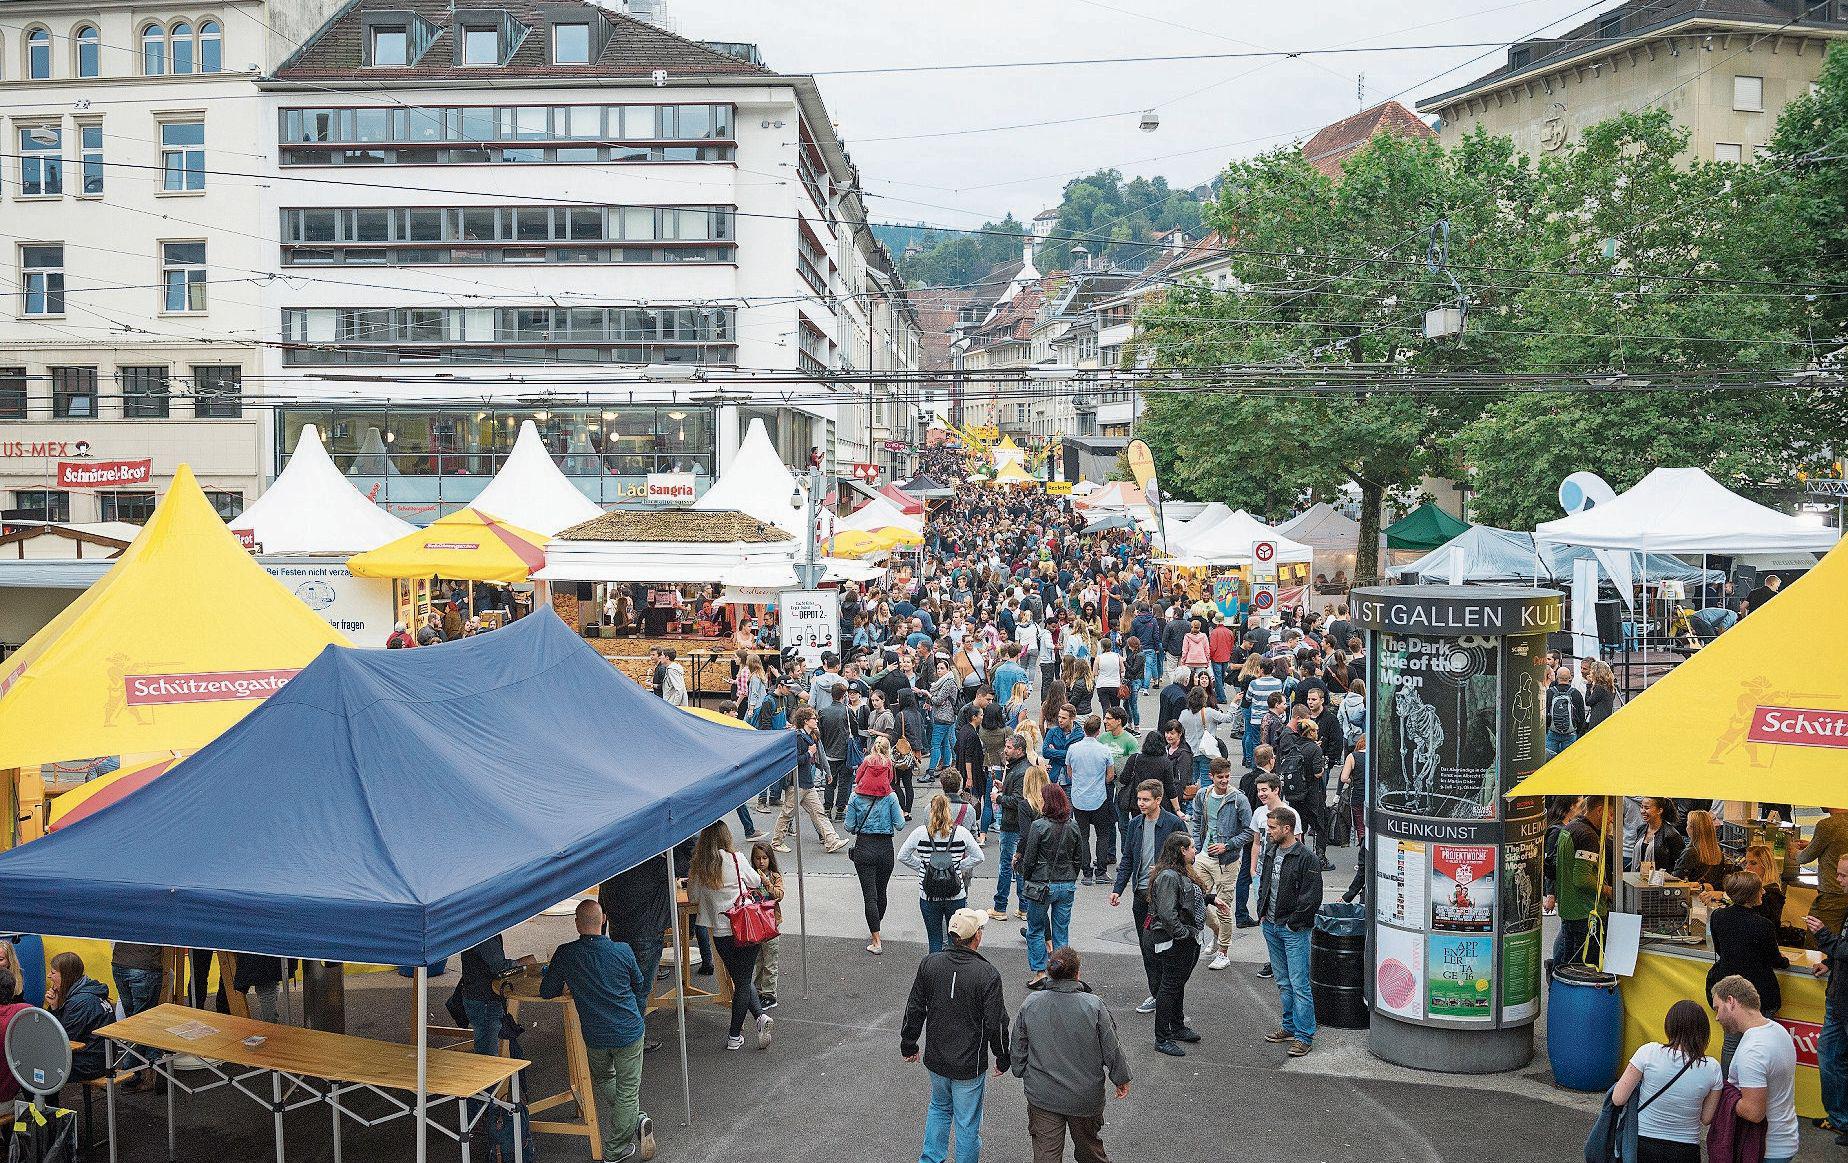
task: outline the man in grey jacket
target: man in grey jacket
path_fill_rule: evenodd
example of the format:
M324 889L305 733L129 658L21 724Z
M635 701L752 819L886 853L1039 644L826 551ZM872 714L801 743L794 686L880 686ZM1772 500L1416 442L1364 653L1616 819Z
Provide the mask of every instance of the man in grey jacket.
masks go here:
M1013 1073L1022 1079L1027 1102L1034 1163L1062 1163L1066 1136L1069 1130L1076 1163L1110 1163L1100 1138L1106 1101L1105 1083L1113 1083L1118 1100L1128 1096L1131 1075L1111 1016L1101 999L1078 979L1079 955L1064 945L1050 955L1048 985L1028 996L1016 1018L1012 1037Z

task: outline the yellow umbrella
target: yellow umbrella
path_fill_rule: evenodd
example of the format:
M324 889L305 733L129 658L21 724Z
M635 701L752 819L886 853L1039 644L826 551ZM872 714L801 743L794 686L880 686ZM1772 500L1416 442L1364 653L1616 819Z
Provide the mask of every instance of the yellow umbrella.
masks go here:
M468 507L397 540L348 560L348 568L354 576L404 579L429 577L508 584L526 581L544 565L545 536L506 523Z
M1688 659L1518 785L1510 794L1524 796L1561 794L1654 795L1700 799L1741 799L1816 806L1848 806L1848 652L1825 645L1848 633L1848 551L1838 546L1804 577Z
M688 705L679 708L688 713L717 724L738 729L751 730L751 725L739 719L699 706Z
M347 640L260 567L206 500L189 467L183 464L149 522L108 572L0 666L0 769L95 756L196 750L234 724L330 644L348 645Z

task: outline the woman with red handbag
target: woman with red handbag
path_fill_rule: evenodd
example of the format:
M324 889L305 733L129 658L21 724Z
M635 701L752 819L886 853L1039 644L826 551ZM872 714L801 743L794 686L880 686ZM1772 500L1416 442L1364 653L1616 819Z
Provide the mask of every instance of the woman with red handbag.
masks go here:
M763 880L748 861L735 850L731 832L725 821L717 821L700 832L689 868L689 891L704 924L708 925L719 957L731 979L733 989L727 1050L738 1050L744 1046L743 1028L747 1016L755 1020L756 1048L765 1050L771 1043L773 1020L763 1008L753 983L760 942L777 935L773 905L754 896Z

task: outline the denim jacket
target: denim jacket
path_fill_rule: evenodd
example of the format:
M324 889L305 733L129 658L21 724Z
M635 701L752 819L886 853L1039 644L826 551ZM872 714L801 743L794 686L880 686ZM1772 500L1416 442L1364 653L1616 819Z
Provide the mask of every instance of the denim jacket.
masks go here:
M903 828L902 811L895 795L890 793L877 799L856 792L850 800L844 822L845 830L851 834L894 834Z

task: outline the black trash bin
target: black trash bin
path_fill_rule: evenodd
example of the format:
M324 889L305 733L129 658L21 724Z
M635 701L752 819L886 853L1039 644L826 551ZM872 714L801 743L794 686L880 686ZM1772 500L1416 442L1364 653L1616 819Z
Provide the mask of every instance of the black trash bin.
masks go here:
M1311 937L1310 982L1317 1024L1336 1028L1361 1029L1369 1026L1369 1011L1364 992L1366 913L1363 904L1328 903L1319 908Z

